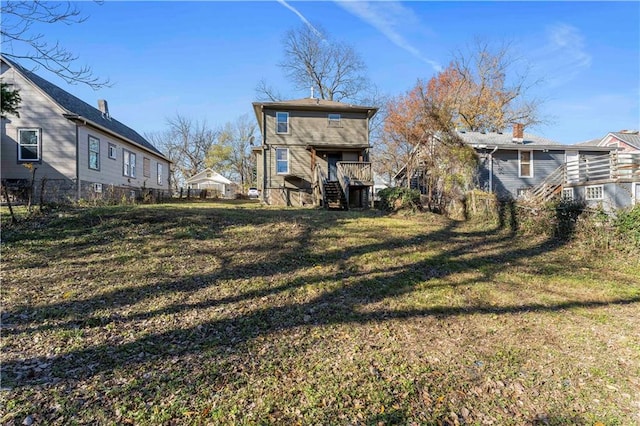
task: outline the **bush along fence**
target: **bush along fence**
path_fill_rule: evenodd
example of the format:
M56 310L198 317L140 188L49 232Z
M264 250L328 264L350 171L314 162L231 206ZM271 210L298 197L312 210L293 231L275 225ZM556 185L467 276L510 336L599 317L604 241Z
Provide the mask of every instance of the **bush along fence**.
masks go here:
M142 187L124 187L81 181L79 189L75 181L67 179L54 179L43 178L39 179L5 179L1 180L0 201L11 209L13 205L26 205L30 213L35 205L41 210L46 205L69 205L79 202L101 204L124 204L147 203L159 203L169 199L172 195L166 190Z
M499 227L521 235L540 235L565 241L571 240L583 242L594 248L605 249L613 248L628 251L640 251L640 204L613 212L608 212L601 208L587 208L583 202L558 200L536 205L510 199L501 199L492 194L479 191L468 192L465 202L466 217L473 220L491 221Z

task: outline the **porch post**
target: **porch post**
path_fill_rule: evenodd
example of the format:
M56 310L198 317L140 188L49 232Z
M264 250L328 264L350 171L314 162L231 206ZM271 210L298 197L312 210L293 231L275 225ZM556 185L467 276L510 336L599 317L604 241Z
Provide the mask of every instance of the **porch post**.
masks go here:
M315 169L316 161L316 150L313 146L311 149L311 172L313 173Z

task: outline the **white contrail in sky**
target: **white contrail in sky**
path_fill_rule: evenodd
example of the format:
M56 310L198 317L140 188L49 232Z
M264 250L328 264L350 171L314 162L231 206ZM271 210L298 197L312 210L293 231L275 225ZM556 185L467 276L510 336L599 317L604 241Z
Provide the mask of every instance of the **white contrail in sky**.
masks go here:
M288 3L284 0L277 0L278 4L279 3L297 15L309 29L311 29L319 38L324 39L324 37L320 31L314 27L306 17L295 8Z
M564 23L558 23L546 29L547 42L538 49L532 51L530 55L530 59L535 69L541 70L540 72L547 76L546 80L552 86L559 86L564 84L575 78L580 72L591 67L592 61L592 57L588 52L584 37L578 28Z
M335 0L336 3L344 9L366 22L375 28L397 46L408 52L415 57L428 64L437 72L442 71L442 66L436 61L426 57L400 33L400 29L409 22L415 23L417 19L413 12L396 1L381 1L377 2L361 1L347 1Z

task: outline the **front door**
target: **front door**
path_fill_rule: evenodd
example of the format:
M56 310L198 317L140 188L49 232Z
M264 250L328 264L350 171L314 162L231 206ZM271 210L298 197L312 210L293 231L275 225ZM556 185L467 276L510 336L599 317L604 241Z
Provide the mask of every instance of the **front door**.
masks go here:
M328 180L331 181L336 181L338 180L337 169L337 163L342 160L342 155L340 154L328 154Z

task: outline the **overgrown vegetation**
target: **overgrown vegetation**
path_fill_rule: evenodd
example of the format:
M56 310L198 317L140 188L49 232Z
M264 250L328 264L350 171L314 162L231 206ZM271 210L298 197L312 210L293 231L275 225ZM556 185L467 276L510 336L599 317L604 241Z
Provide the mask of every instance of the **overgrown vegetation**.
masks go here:
M468 193L466 200L466 216L473 220L494 223L501 229L507 229L513 234L518 234L523 236L540 235L563 241L571 241L582 244L590 250L611 249L629 252L640 252L640 205L612 213L608 213L601 209L589 209L581 202L557 200L543 204L533 204L515 201L510 199L502 200L491 194L476 190Z
M487 221L458 222L425 212L406 217L376 212L341 212L264 208L255 203L200 203L184 204L110 206L64 210L13 226L3 223L2 256L1 424L357 424L503 424L638 424L640 357L637 335L640 324L640 265L637 257L606 251L584 250L582 246L532 234L522 238Z
M380 209L388 211L396 211L404 209L417 210L421 209L420 194L418 190L401 187L389 187L381 190L377 193L380 199Z

